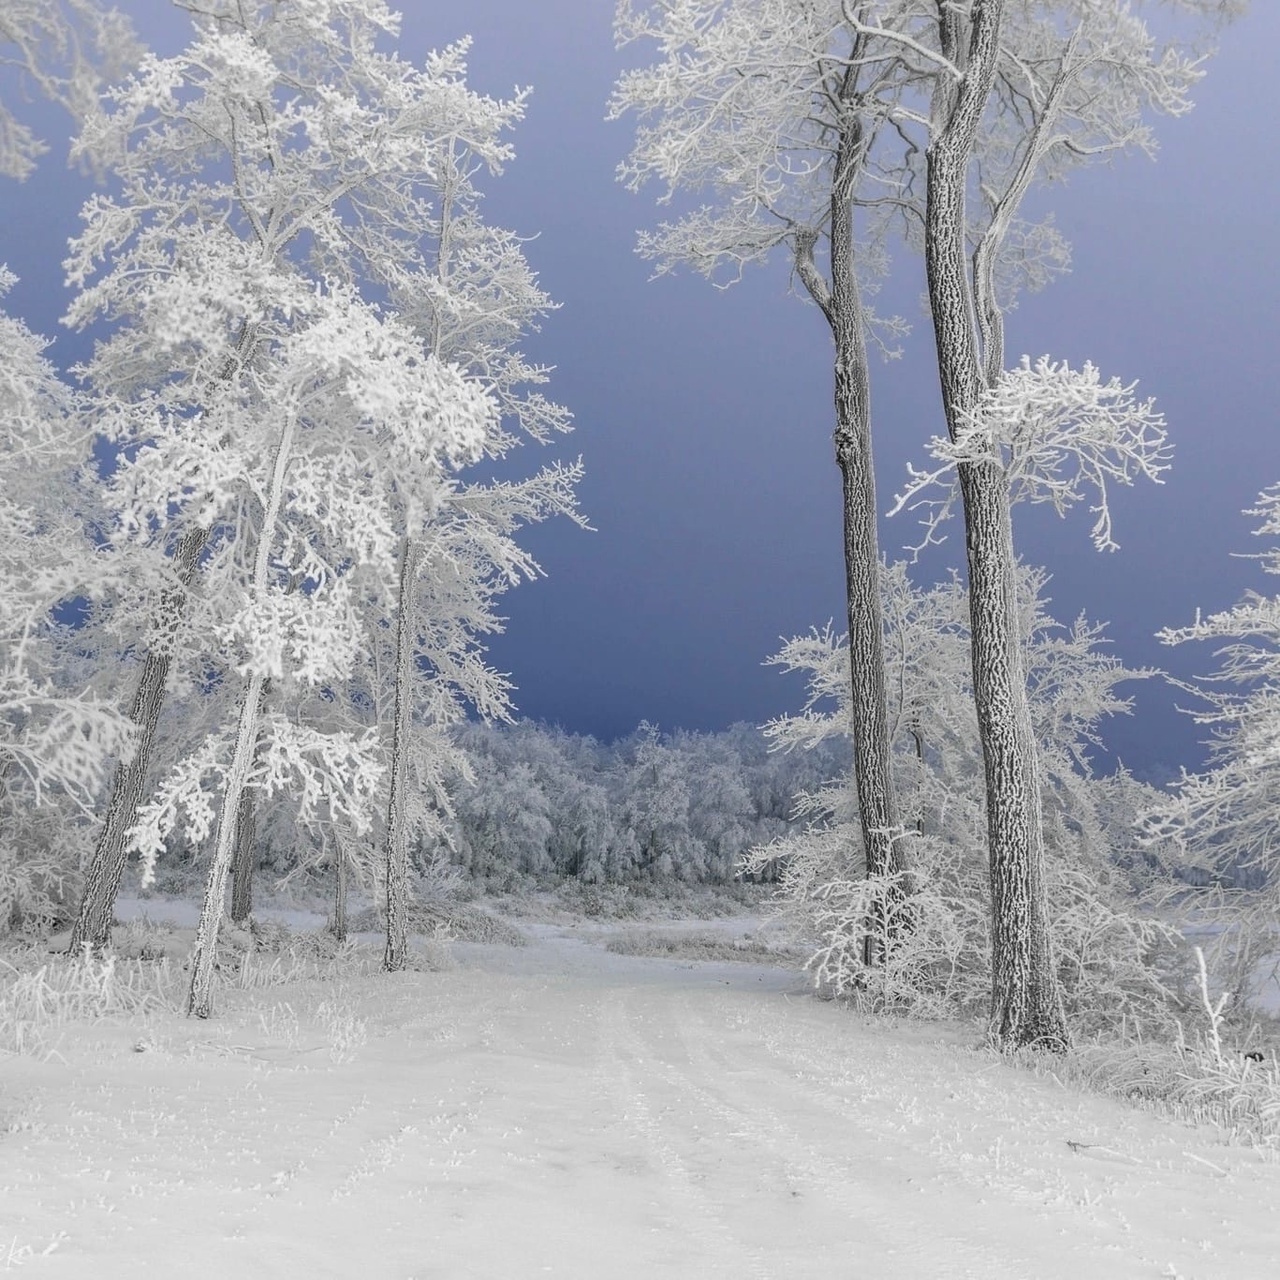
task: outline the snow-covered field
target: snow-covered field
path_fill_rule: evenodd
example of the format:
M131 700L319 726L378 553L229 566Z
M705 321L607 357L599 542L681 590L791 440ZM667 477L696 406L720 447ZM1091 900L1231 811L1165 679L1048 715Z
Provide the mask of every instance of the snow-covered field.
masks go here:
M226 990L210 1023L168 1013L54 1029L45 1055L0 1058L0 1269L77 1280L153 1277L329 1277L407 1280L646 1277L910 1280L1024 1280L1180 1276L1187 1280L1265 1280L1280 1274L1280 1165L1215 1135L1067 1088L995 1060L968 1031L870 1023L810 996L802 977L787 968L625 956L603 950L604 928L540 923L525 948L455 945L453 969Z

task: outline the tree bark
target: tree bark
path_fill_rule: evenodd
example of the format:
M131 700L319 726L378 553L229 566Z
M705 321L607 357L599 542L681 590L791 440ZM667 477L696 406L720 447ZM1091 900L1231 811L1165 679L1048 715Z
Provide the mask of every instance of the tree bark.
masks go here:
M863 308L854 265L853 186L861 158L862 136L858 125L850 124L842 135L834 173L831 201L831 283L829 288L812 265L813 233L798 237L797 266L802 281L827 318L834 344L835 457L842 477L843 541L850 662L852 728L859 813L868 875L906 869L892 778L887 708L875 482L872 450L869 369Z
M408 959L407 896L408 864L408 826L406 804L408 780L408 758L412 711L413 667L415 649L414 588L421 549L420 544L407 535L402 546L397 611L395 693L390 781L385 852L386 905L386 945L382 967L387 973L403 970Z
M203 527L192 527L182 535L172 559L178 585L162 591L152 636L129 712L130 719L137 728L132 755L117 766L107 811L88 866L78 913L72 929L69 951L76 954L87 944L97 952L109 943L114 908L127 858L127 833L136 821L151 760L178 631L184 619L190 588L210 533Z
M263 677L255 672L246 680L241 699L236 738L231 764L226 777L212 861L206 882L201 914L191 957L192 974L187 1007L188 1015L207 1019L213 1011L212 991L219 928L226 898L226 888L234 847L239 809L252 765L256 742Z
M796 242L797 273L828 321L834 344L835 457L842 479L843 548L845 565L854 777L867 875L906 872L908 865L893 783L891 742L888 723L876 499L871 430L870 380L864 313L856 274L854 248L854 200L857 177L864 157L865 139L860 121L853 114L841 131L834 165L830 203L830 286L820 278L813 262L814 231L799 233ZM852 66L844 75L840 96L848 111L853 112L855 73ZM873 923L868 932L865 959L869 964L878 959L871 937L885 935Z
M242 794L238 808L235 843L233 856L230 918L233 924L244 925L252 914L253 896L253 879L257 866L256 834L257 792L249 787ZM260 717L270 694L271 681L267 679L262 683ZM263 744L260 733L255 740L255 762Z
M242 925L247 923L252 913L253 902L252 895L253 877L256 866L256 793L250 788L246 788L241 797L237 814L235 846L233 853L231 904L230 917L233 924Z
M1054 964L1044 874L1044 853L1037 749L1028 705L1008 483L1003 467L996 459L959 464L959 476L966 527L974 695L984 758L993 921L991 1035L1004 1050L1031 1045L1062 1051L1070 1043ZM935 105L934 134L927 154L926 263L944 409L952 440L979 404L986 385L979 348L972 285L966 270L965 185L977 130L990 90L996 62L1003 0L974 0L964 49L958 21L943 19L944 53L964 71L959 87L940 87Z
M345 842L341 837L335 835L335 894L332 933L339 943L347 941L348 931L348 860Z

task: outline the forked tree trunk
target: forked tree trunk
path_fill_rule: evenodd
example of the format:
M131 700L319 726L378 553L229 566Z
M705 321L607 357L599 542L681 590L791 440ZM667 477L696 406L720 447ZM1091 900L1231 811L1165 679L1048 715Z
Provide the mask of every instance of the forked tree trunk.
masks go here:
M254 671L246 679L241 698L232 759L225 778L217 824L215 843L191 958L191 980L187 1009L189 1015L205 1018L213 1011L212 997L218 934L225 901L227 881L231 866L241 804L258 745L258 733L266 676ZM271 479L254 563L250 594L260 600L267 590L271 550L283 500L285 482L297 421L294 411L287 411L273 462Z
M413 669L415 646L414 605L416 576L422 545L407 535L402 546L397 610L395 692L390 781L385 852L386 908L386 945L383 964L384 972L402 971L408 960L407 888L408 876L408 825L407 814L408 760L412 713Z
M1007 475L997 460L961 463L959 473L966 528L974 696L984 757L992 907L992 978L991 1035L1003 1049L1034 1045L1060 1051L1069 1043L1060 989L1054 965L1044 872L1044 852L1037 751L1028 704ZM972 287L966 269L965 186L977 130L992 84L1004 0L975 0L966 32L955 12L941 19L945 55L964 70L960 86L940 88L935 106L934 133L927 155L926 263L944 409L953 440L980 403L985 384L977 337Z
M209 535L206 528L194 527L184 532L173 555L173 568L179 584L161 592L153 633L128 715L137 728L132 755L117 766L107 811L87 869L79 909L72 930L68 951L76 954L87 944L96 951L108 945L116 900L127 859L127 833L136 821L151 760L178 631L184 619L190 589Z

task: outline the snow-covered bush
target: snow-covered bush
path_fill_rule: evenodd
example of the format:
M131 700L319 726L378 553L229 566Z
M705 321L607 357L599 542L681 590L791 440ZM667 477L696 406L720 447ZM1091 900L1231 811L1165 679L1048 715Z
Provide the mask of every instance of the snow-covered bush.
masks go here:
M1162 630L1158 637L1168 645L1200 641L1217 642L1218 669L1205 679L1179 687L1200 699L1202 708L1192 713L1196 722L1210 729L1210 765L1203 773L1183 773L1169 795L1149 805L1144 824L1148 851L1179 877L1176 902L1203 935L1215 975L1244 1003L1280 956L1280 830L1275 819L1280 807L1280 597L1250 592L1236 606L1204 617L1198 610L1192 625ZM1280 484L1261 492L1256 506L1245 513L1260 520L1255 536L1272 540L1280 538ZM1256 557L1267 574L1280 574L1280 546L1274 544Z
M983 766L969 685L967 600L957 579L923 590L913 586L901 564L883 574L895 767L910 854L909 874L867 879L860 854L854 795L845 777L799 796L798 805L808 824L804 831L751 851L741 864L748 873L775 862L782 867L776 906L794 931L814 946L810 966L818 983L835 994L856 996L877 1008L903 1009L931 1016L945 1012L980 1013L990 1000L989 883L986 864ZM1100 650L1101 630L1079 619L1071 628L1056 624L1046 610L1044 573L1024 569L1021 578L1028 678L1042 759L1048 887L1058 969L1070 1015L1079 1027L1106 1021L1167 1019L1166 994L1151 960L1175 941L1173 931L1138 910L1125 862L1138 846L1131 815L1155 794L1122 771L1106 778L1094 775L1089 758L1102 717L1129 709L1114 688L1123 681L1145 676ZM847 734L847 647L830 628L790 641L773 661L786 669L807 672L811 697L800 715L775 720L767 730L777 746L802 750Z
M119 1015L168 1011L173 1007L177 976L166 960L128 960L110 954L100 960L91 956L49 956L44 946L23 951L8 951L0 960L0 1053L43 1054L50 1032L71 1022Z

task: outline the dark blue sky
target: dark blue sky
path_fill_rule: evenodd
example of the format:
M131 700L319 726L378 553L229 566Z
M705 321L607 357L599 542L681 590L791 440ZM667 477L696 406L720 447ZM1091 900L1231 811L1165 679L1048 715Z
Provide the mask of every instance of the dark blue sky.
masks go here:
M441 0L409 8L400 49L407 57L472 33L471 84L495 95L532 84L534 93L508 174L489 184L488 216L534 239L526 252L560 309L528 345L532 354L558 366L550 392L574 411L579 429L554 453L586 458L583 507L598 531L584 534L564 522L526 534L549 577L507 596L508 632L491 646L495 664L514 675L519 713L611 738L642 720L705 730L796 709L803 688L761 664L784 637L843 614L838 475L831 457L830 344L819 314L790 294L781 260L724 293L689 275L649 282L650 266L633 254L635 229L657 218L651 196L633 196L614 183L613 170L629 148L630 126L602 120L617 68L608 0ZM1270 119L1280 7L1263 2L1226 34L1189 118L1158 123L1162 151L1155 165L1137 156L1077 177L1045 198L1074 247L1074 272L1009 317L1008 356L1049 354L1139 382L1166 413L1178 453L1165 485L1122 492L1115 503L1120 552L1099 556L1089 545L1085 512L1064 522L1037 508L1018 511L1023 556L1051 568L1054 613L1109 621L1116 652L1132 665L1163 665L1184 676L1210 667L1209 653L1159 647L1153 631L1234 602L1245 587L1268 587L1254 565L1231 554L1251 550L1250 521L1239 511L1280 474L1274 391L1280 301L1275 234L1280 185ZM53 334L65 302L58 265L88 183L64 169L56 118L40 111L56 149L28 183L4 185L0 255L24 278L9 304L35 328ZM916 323L904 360L872 370L882 510L941 419L918 267L903 255L885 301ZM1200 760L1196 728L1175 712L1167 689L1138 684L1136 717L1113 724L1108 739L1132 768L1157 775ZM175 52L184 29L179 15L134 0L144 35L162 52ZM884 550L891 556L915 534L908 515L883 524ZM961 557L959 529L919 572L936 576ZM63 334L53 353L62 364L75 358L75 341ZM549 451L528 449L530 467Z

